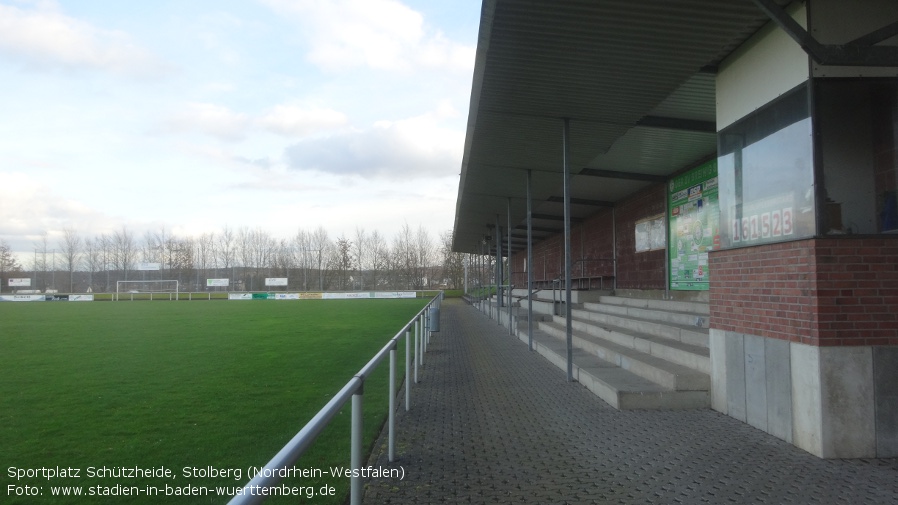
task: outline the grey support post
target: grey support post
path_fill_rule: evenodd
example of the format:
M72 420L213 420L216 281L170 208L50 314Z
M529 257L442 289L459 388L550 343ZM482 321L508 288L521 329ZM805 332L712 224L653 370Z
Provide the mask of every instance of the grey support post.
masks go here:
M571 239L571 187L570 164L570 118L563 118L563 171L564 199L564 240L565 262L565 307L567 362L567 378L568 382L573 382L572 343L572 321L571 302L572 298L571 287L572 254Z
M507 299L508 323L508 330L510 335L514 334L512 323L512 290L511 283L512 277L511 254L511 199L507 197L507 226L506 230L507 248L506 248L508 259Z
M528 346L531 351L533 350L533 290L532 286L533 282L532 265L532 196L531 192L532 178L532 171L528 169L526 182L527 204L527 264L526 268L527 272L528 308Z

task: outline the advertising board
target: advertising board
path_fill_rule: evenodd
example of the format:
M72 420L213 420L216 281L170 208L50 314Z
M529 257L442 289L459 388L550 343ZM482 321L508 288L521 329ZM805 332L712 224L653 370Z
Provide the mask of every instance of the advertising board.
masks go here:
M720 214L718 193L717 160L712 160L671 180L670 184L669 213L670 246L669 255L670 288L674 290L708 290L710 276L708 260L708 252L720 247Z

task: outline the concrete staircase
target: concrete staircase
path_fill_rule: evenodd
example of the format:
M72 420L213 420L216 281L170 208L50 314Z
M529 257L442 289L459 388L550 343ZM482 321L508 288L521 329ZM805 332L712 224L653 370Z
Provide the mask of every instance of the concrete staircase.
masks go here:
M708 344L708 303L624 297L603 295L572 306L573 378L617 409L679 409L706 408L710 406L710 362ZM566 372L566 316L538 312L534 306L534 349ZM526 309L512 306L513 324L517 336L524 342L528 341ZM507 308L499 312L499 323L507 326ZM564 314L564 304L556 304L557 313ZM527 305L526 299L514 305Z

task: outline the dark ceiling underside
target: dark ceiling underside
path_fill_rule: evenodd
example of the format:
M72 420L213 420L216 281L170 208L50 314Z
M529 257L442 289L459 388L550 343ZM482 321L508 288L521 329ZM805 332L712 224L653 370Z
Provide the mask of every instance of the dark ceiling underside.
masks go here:
M563 117L570 120L570 153L572 180L572 220L582 219L684 169L713 156L716 150L714 82L717 64L771 19L750 0L593 0L571 1L535 0L485 0L483 7L467 132L456 213L454 251L480 253L484 237L492 235L496 221L504 228L510 211L514 249L526 246L526 171L532 174L533 225L535 241L563 230Z

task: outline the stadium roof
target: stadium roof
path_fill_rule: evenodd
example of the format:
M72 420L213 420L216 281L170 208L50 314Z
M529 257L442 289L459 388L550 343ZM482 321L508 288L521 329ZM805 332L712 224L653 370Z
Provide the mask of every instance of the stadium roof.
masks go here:
M526 172L532 170L534 240L563 231L562 118L569 118L572 185L572 219L583 218L683 169L712 157L716 151L715 74L719 63L771 19L751 0L484 0L456 213L453 249L459 252L480 252L483 238L490 235L497 220L505 228L510 198L513 249L526 246Z

